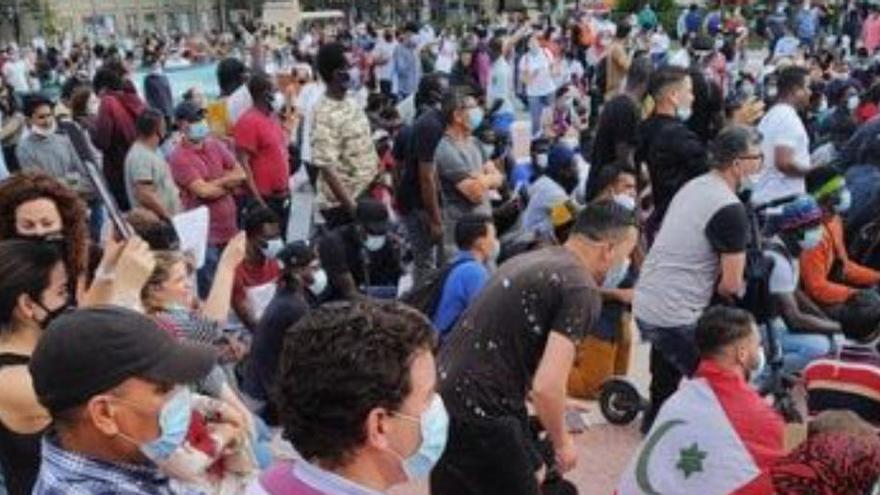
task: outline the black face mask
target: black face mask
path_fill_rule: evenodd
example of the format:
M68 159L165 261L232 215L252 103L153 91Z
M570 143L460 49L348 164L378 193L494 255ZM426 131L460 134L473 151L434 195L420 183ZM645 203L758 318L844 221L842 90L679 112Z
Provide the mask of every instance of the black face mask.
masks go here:
M56 244L63 244L64 239L64 235L59 232L55 233L51 233L39 235L23 234L16 233L15 237L18 239L34 241L45 242Z
M345 89L349 89L351 85L351 79L352 81L350 70L345 70L339 69L334 74L334 82L340 87Z
M44 330L48 328L51 323L63 314L75 308L75 306L69 298L64 304L54 310L50 310L41 303L35 301L36 303L46 314L42 321L39 322L40 328Z

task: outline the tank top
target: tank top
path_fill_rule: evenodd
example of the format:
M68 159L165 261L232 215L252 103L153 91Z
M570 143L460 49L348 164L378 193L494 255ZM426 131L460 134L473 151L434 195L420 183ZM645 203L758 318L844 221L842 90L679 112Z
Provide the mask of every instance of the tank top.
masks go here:
M30 494L35 483L40 463L40 440L44 431L25 434L12 431L0 420L0 463L9 495L23 495ZM0 369L9 366L20 366L27 365L30 360L30 356L10 353L0 353Z

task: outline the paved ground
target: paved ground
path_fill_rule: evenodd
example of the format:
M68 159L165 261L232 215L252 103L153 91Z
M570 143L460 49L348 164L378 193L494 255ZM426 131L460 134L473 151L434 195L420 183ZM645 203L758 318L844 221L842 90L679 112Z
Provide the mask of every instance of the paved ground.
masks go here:
M638 429L639 419L627 426L621 427L607 424L595 408L589 415L591 426L586 432L577 437L580 455L578 464L575 470L565 477L578 486L580 495L608 495L612 494L621 473L628 463L641 439ZM639 343L633 351L631 378L637 383L642 391L646 391L649 379L648 364L648 345ZM395 495L428 495L429 491L425 483L407 485L391 492Z

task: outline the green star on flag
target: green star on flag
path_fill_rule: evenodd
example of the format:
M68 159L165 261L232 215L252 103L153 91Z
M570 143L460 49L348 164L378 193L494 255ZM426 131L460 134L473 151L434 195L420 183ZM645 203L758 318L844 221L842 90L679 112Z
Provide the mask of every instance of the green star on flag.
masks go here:
M703 460L707 457L708 453L700 450L697 443L693 443L690 447L680 450L680 457L676 467L683 472L686 479L690 477L693 473L703 472Z

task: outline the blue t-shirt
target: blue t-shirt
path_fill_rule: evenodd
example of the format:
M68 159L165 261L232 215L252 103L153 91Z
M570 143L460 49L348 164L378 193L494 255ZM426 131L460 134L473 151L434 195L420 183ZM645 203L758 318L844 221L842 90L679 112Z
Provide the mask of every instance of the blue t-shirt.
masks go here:
M439 303L432 320L442 339L452 328L473 299L479 294L488 279L489 273L485 266L474 258L473 253L461 251L451 263L456 263L462 260L468 260L453 268L445 281Z

